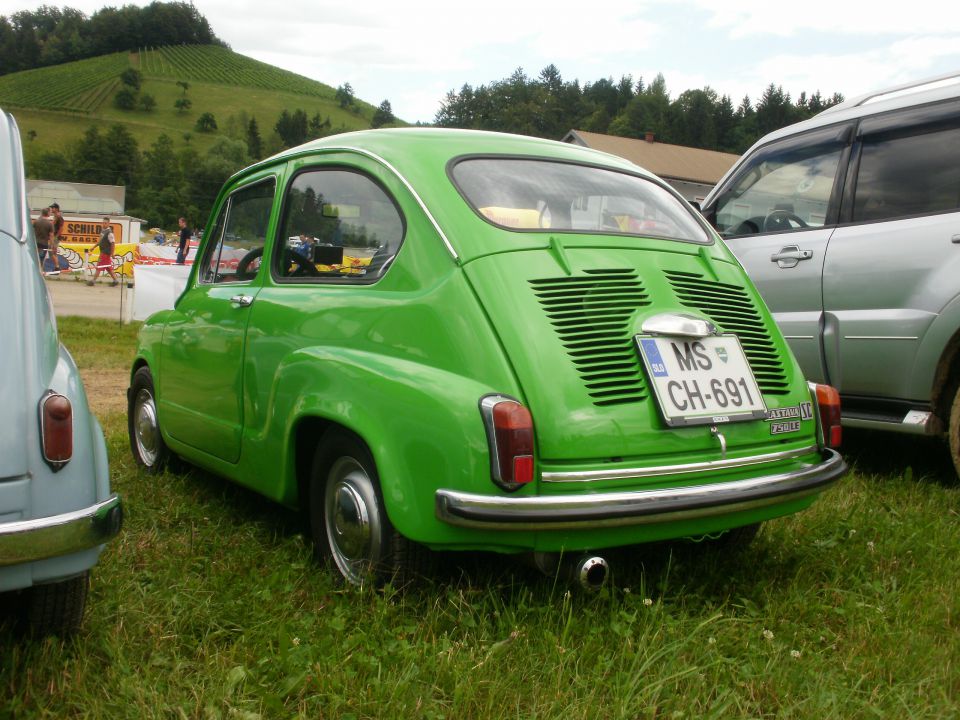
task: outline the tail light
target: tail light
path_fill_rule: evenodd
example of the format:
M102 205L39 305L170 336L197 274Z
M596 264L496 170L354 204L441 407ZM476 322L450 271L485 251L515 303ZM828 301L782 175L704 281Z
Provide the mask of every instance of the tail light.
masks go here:
M491 476L493 481L503 489L513 491L534 479L533 428L532 418L529 411L515 399L498 395L492 395L481 398L480 407L486 431L491 460Z
M72 456L73 442L72 413L72 404L66 396L51 391L41 400L40 409L40 416L42 451L44 459L51 467L56 472L68 463Z
M814 393L819 414L819 418L823 441L826 447L839 448L842 440L841 413L841 406L839 393L833 386L818 384L811 384L811 389Z

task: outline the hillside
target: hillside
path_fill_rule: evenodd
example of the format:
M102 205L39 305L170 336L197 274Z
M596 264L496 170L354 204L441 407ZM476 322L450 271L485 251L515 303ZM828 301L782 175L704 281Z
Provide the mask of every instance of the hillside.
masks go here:
M210 146L222 131L243 119L255 118L266 140L283 110L303 109L309 117L329 118L331 128L351 130L369 127L375 107L358 100L350 110L339 108L333 87L255 60L222 47L210 45L182 45L107 55L60 65L20 72L0 77L0 107L14 114L21 129L27 160L39 153L62 152L73 142L80 139L89 125L123 124L131 131L143 151L163 133L171 137L178 147L188 142L201 150ZM140 71L143 79L139 95L150 94L156 102L154 110L121 110L114 105L114 97L121 87L120 74L129 67ZM208 134L196 131L196 119L205 112L213 113L219 129ZM185 97L193 104L185 113L174 108L175 101Z

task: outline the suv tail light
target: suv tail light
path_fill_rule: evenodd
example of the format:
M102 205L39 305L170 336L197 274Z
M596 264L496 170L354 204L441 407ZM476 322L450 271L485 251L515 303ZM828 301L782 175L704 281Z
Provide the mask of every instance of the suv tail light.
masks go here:
M42 451L44 459L51 467L56 472L68 463L72 456L73 440L72 417L72 404L66 396L51 391L41 400L40 409L40 416Z
M486 431L491 460L491 476L493 481L503 489L513 491L534 479L533 426L531 414L522 404L509 396L492 395L481 398L480 407Z
M814 392L819 414L819 419L823 440L826 447L839 448L842 440L841 413L841 406L839 392L831 386L820 384L811 384L811 388Z

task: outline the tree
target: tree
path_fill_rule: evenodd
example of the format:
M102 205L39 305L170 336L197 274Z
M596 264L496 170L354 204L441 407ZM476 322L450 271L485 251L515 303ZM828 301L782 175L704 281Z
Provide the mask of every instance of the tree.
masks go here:
M284 109L279 117L275 126L275 129L286 147L293 147L301 144L305 142L307 138L307 130L308 122L305 111L301 109L297 109L291 113Z
M176 85L182 89L182 94L185 96L190 86L189 82L180 80L176 82Z
M323 119L322 120L318 111L310 120L308 128L308 137L311 139L316 139L327 135L331 127L331 122L329 116Z
M139 104L142 109L147 112L151 112L155 109L156 105L156 101L154 97L149 94L145 93L140 96L139 100Z
M246 136L246 142L248 155L254 160L260 159L263 155L263 145L258 126L255 118L251 118L247 127Z
M335 94L335 98L342 109L346 109L354 105L355 100L354 91L350 83L345 83L338 87Z
M123 87L114 95L114 103L117 108L124 110L132 110L135 108L137 101L137 95L130 87Z
M128 68L121 73L120 78L122 83L135 91L139 91L141 89L142 79L142 75L140 71L133 68Z
M198 118L195 125L196 131L207 133L217 130L217 124L214 115L209 112L203 112Z
M394 122L396 118L393 114L391 105L388 100L384 100L378 107L373 116L371 123L371 128L378 128Z
M175 101L174 105L180 114L184 113L192 107L192 102L189 98L181 97Z

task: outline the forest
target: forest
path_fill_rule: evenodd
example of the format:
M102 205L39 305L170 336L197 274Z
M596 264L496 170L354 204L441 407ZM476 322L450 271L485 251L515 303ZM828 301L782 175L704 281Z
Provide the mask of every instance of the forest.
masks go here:
M635 138L653 133L656 141L740 154L767 132L806 119L844 99L838 92L825 100L817 90L811 97L803 91L795 101L781 87L771 83L755 104L745 96L735 108L729 95L720 96L709 87L684 91L671 100L664 77L660 73L648 84L641 78L635 81L631 75L624 75L616 82L611 78L580 84L578 80L564 81L557 66L550 64L535 78L529 78L520 67L510 77L474 88L467 84L459 92L449 91L434 120L437 126L491 130L560 139L571 129Z
M9 16L0 16L0 75L41 67L50 66L127 50L132 51L139 48L184 44L226 45L213 32L208 22L190 2L153 2L143 8L127 4L120 8L106 7L93 13L89 18L80 10L42 5L39 9L19 11Z

